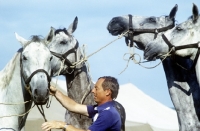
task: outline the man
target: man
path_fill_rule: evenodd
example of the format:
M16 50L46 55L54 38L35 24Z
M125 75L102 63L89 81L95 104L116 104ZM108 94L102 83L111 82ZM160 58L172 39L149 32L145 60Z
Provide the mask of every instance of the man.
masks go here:
M109 76L103 76L105 77L100 77L92 90L92 92L94 95L94 101L98 104L93 106L91 105L84 105L77 103L68 97L63 94L55 88L51 86L51 91L50 91L62 105L70 111L77 113L93 118L93 124L89 127L87 131L120 131L121 127L121 120L120 116L118 112L114 106L114 102L113 100L117 97L119 88L119 85L117 79L113 77ZM51 129L55 128L60 129L64 129L67 131L83 131L85 130L79 129L71 125L66 124L65 122L57 121L52 121L50 122L46 122L42 124L42 129L46 131L48 131Z

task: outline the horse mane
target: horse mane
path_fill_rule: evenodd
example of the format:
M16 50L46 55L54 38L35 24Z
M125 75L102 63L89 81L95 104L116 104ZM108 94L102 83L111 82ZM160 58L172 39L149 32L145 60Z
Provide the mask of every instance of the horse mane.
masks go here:
M23 50L21 49L18 50L18 51L14 56L4 68L4 69L0 71L0 88L4 88L7 87L7 86L9 83L13 75L12 75L16 65L17 60L16 60L18 56L19 56L21 51Z

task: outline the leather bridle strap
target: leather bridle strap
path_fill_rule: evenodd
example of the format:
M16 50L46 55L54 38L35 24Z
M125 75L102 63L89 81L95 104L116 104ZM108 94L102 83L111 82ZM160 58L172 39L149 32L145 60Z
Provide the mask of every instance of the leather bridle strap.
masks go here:
M130 40L131 47L133 47L133 34L136 33L155 33L154 39L157 38L157 34L161 32L166 31L169 29L171 29L175 26L175 22L173 20L173 24L170 25L165 27L160 28L156 29L158 28L152 29L134 29L132 23L132 15L129 14L128 17L129 15L129 28L128 37L125 37L125 41L128 47L129 41Z
M169 51L173 48L174 48L172 53L174 53L176 47L173 45L171 43L163 33L162 36L162 37L165 42L169 47Z
M47 72L43 69L39 69L35 71L28 77L29 78L24 81L26 82L24 83L29 84L32 78L36 73L41 72L45 73L47 77L48 82L50 83L51 79L51 78Z
M132 19L132 15L129 14L128 17L129 15L129 27L128 31L129 29L128 36L129 37L125 37L125 41L127 45L128 46L133 47L134 46L133 41L133 35L134 31L133 30ZM130 43L130 45L128 44ZM130 42L129 41L130 39Z
M23 78L25 83L28 88L29 86L29 84L32 78L36 73L41 72L45 73L47 77L47 79L49 86L48 86L50 89L50 84L51 78L49 74L47 73L48 72L43 69L38 69L35 71L26 79L22 71L23 70L22 61L22 56L20 56L20 67L22 78Z
M195 43L191 44L187 44L179 46L175 46L171 44L171 43L163 33L162 36L162 37L165 42L169 47L169 51L170 50L173 48L174 48L172 54L176 53L175 52L175 51L188 48L198 48L198 50L196 54L195 58L193 62L193 64L190 70L194 70L195 67L200 54L200 47L199 46L200 42Z
M65 63L68 67L73 66L71 62L67 59L67 56L71 53L75 53L75 55L77 50L79 46L79 44L77 40L76 43L75 47L69 50L63 54L55 53L57 52L50 51L53 55L61 59L61 60L65 60Z

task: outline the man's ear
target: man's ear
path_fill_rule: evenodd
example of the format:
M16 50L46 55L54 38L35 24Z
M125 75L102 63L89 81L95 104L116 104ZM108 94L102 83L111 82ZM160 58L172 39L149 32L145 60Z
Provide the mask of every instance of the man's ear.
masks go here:
M112 94L111 90L109 89L104 90L106 91L106 95L108 96Z

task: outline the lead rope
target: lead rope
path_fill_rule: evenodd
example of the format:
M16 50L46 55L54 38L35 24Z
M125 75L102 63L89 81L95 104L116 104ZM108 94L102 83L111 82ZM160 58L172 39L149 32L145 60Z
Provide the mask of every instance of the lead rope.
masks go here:
M129 43L129 53L125 53L124 56L128 54L130 54L130 56L128 60L127 59L123 59L127 61L127 65L126 66L119 74L119 75L123 73L128 67L130 59L131 61L132 59L134 63L139 65L144 68L149 69L155 68L156 67L160 65L167 57L171 55L170 53L174 50L172 49L167 53L161 56L161 57L165 57L162 59L161 60L157 65L150 67L143 66L141 63L145 63L143 62L141 62L141 56L139 54L135 53L134 52L134 47L131 53L131 48ZM135 55L137 55L139 58L138 62L135 58ZM145 62L149 62L150 61L145 61Z
M41 110L40 107L37 105L36 105L38 109L42 115L46 123L47 121L47 120L45 116L43 107L44 106L40 105L41 106Z
M57 74L56 83L55 84L55 88L57 88L57 86L58 76L59 76L62 69L64 69L64 66L65 60L64 58L61 62L60 68ZM49 108L53 97L51 94L50 99L49 101L48 99L48 104L47 102L46 108Z
M8 117L17 116L23 116L27 114L32 110L35 105L35 103L28 111L22 114L9 115L5 116L0 116L0 118ZM4 105L15 105L15 103L5 104L4 102ZM29 102L31 101L26 101L26 103ZM17 106L19 103L16 103ZM0 104L1 104L1 103L0 102ZM20 102L20 104L21 104L21 103ZM23 102L23 104L24 104L24 103Z
M86 61L85 60L86 68L86 69L88 73L89 83L87 88L81 100L81 104L83 104L86 98L89 94L91 90L91 83L92 79L91 81L90 67L89 63ZM86 55L85 46L84 44L82 48L83 53L83 57L87 56Z
M97 53L109 45L113 43L119 39L120 39L124 36L129 32L129 30L125 32L118 36L119 37L115 39L107 44L96 51L87 56L85 56L79 61L73 63L71 67L70 65L70 68L75 68L77 64L78 65L82 63L87 61L88 59L88 58Z

